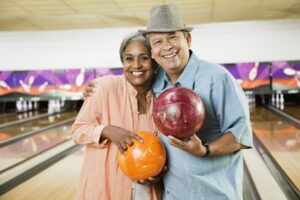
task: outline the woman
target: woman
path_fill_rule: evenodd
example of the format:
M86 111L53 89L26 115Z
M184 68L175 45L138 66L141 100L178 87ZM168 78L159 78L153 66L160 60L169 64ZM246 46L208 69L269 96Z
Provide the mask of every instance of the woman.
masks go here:
M76 197L78 199L120 200L141 199L146 199L155 200L160 198L159 188L153 184L145 184L143 185L135 183L122 172L118 166L116 160L116 155L118 150L122 152L126 151L128 145L132 145L132 138L142 141L142 138L133 132L137 130L155 131L155 126L151 116L153 96L151 90L152 80L154 76L155 68L155 64L151 57L150 49L147 45L146 40L142 35L136 33L127 37L122 41L119 52L123 66L124 76L109 76L98 79L96 84L95 93L90 97L85 100L72 128L72 137L75 142L81 144L86 144L86 150L79 188Z

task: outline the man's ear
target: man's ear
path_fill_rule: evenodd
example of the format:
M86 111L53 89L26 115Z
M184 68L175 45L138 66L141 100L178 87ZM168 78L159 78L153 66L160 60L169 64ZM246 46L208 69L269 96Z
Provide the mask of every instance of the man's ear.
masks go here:
M191 48L191 44L192 40L191 33L190 35L189 31L186 37L187 43L189 48Z

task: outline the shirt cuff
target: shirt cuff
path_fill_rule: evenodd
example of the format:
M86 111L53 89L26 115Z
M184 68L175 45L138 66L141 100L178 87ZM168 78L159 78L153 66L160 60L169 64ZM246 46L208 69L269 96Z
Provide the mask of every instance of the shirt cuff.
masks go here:
M94 143L101 148L103 148L107 146L109 140L107 139L105 139L99 143L102 133L103 129L108 125L100 125L98 126L94 129L94 130L92 135Z

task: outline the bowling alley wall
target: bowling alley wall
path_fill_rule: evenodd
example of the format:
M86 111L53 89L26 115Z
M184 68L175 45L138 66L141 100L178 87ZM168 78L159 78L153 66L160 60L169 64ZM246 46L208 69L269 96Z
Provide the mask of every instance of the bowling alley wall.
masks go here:
M88 81L100 76L112 74L118 75L122 74L121 64L118 53L119 44L125 35L143 27L134 27L132 28L123 28L76 30L46 31L32 32L28 31L22 32L0 32L0 101L14 100L22 96L31 97L37 97L47 99L52 98L81 99L83 89ZM279 20L235 22L193 25L191 49L201 58L221 64L235 77L245 91L268 94L276 92L300 93L300 20Z

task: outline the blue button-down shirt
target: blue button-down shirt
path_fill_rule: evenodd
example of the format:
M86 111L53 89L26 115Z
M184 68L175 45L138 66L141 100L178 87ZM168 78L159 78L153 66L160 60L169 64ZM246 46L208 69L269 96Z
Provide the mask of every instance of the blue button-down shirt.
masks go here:
M237 141L245 146L252 147L252 131L250 121L248 105L242 90L232 75L219 65L213 64L199 59L196 55L191 52L189 62L175 84L179 86L191 89L202 98L205 108L205 119L202 127L196 135L204 142L210 142L229 132L233 133ZM223 199L234 200L238 200L242 199L243 171L243 159L241 151L223 156L207 157L204 158L198 157L170 145L166 136L161 134L161 138L165 145L168 153L168 165L169 169L163 177L165 188L163 196L164 200L172 200L176 199L183 200L218 200ZM157 96L166 89L174 86L168 78L164 71L160 68L153 86L154 95Z

